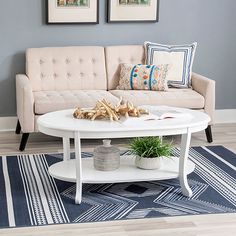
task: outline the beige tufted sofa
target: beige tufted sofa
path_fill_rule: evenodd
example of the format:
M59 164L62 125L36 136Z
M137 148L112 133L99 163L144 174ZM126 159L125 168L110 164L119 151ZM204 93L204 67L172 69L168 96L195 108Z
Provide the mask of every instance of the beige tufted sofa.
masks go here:
M36 120L41 115L53 111L78 107L92 107L98 99L104 98L113 103L117 102L120 96L132 102L136 105L143 105L147 104L156 105L168 105L201 110L210 115L213 124L214 119L215 101L215 82L198 74L193 74L192 79L192 89L171 89L167 92L145 91L129 91L115 90L119 80L119 63L134 63L132 64L144 63L144 48L140 45L125 45L123 46L110 46L106 47L90 46L66 47L44 48L36 48L28 49L26 53L26 74L20 74L16 75L16 87L17 109L18 123L16 129L16 133L23 132L22 140L20 146L20 150L24 150L29 134L37 131ZM212 141L210 125L206 131L209 142Z

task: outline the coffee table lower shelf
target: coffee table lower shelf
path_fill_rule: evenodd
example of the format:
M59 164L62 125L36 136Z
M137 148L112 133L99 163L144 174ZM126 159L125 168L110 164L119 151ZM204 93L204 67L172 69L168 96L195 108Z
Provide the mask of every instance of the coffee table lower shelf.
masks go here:
M162 165L161 169L155 170L144 170L140 169L135 166L134 161L135 157L131 156L122 156L121 159L120 168L116 170L112 171L99 171L94 168L93 163L93 158L82 158L82 183L107 183L130 182L148 181L155 180L161 180L177 178L179 175L179 158L175 157L167 158L162 159ZM63 161L54 164L49 167L49 172L51 176L55 178L63 181L72 182L76 182L76 164L74 158L73 160ZM194 171L195 165L192 161L188 160L186 167L186 173L188 174Z

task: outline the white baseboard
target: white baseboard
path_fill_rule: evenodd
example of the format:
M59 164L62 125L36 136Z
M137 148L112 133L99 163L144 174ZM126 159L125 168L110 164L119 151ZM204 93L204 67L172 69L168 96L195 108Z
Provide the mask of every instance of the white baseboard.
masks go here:
M216 124L227 123L236 123L236 109L226 109L222 110L216 110L215 115L215 122ZM17 121L17 117L0 117L0 131L11 131L15 130Z
M0 117L0 131L11 131L15 130L17 122L17 117Z
M236 109L225 109L221 110L216 110L215 113L215 123L221 124L222 123L236 123Z

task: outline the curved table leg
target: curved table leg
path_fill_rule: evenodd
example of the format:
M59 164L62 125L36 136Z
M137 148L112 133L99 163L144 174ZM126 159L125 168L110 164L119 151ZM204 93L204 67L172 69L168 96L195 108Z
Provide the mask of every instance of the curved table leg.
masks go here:
M76 189L75 200L75 204L80 204L82 200L82 168L81 151L81 143L80 136L79 132L75 132L74 136L75 136L74 143L75 141L75 149L76 167Z
M63 137L63 161L67 161L70 160L70 139L65 137Z
M191 137L191 133L189 132L185 134L182 134L181 143L180 157L179 164L179 175L180 185L182 189L182 192L184 196L191 197L192 195L192 191L188 183L187 178L186 167L188 158L190 143Z

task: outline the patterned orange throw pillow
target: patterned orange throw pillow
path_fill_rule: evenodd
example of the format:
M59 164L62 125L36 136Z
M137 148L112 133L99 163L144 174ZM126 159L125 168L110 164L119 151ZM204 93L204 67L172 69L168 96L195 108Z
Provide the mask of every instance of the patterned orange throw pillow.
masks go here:
M167 77L168 69L169 65L168 64L158 65L145 65L137 64L139 65L127 64L121 64L120 80L117 89L122 90L146 90L163 91L167 91L168 89L166 77Z

